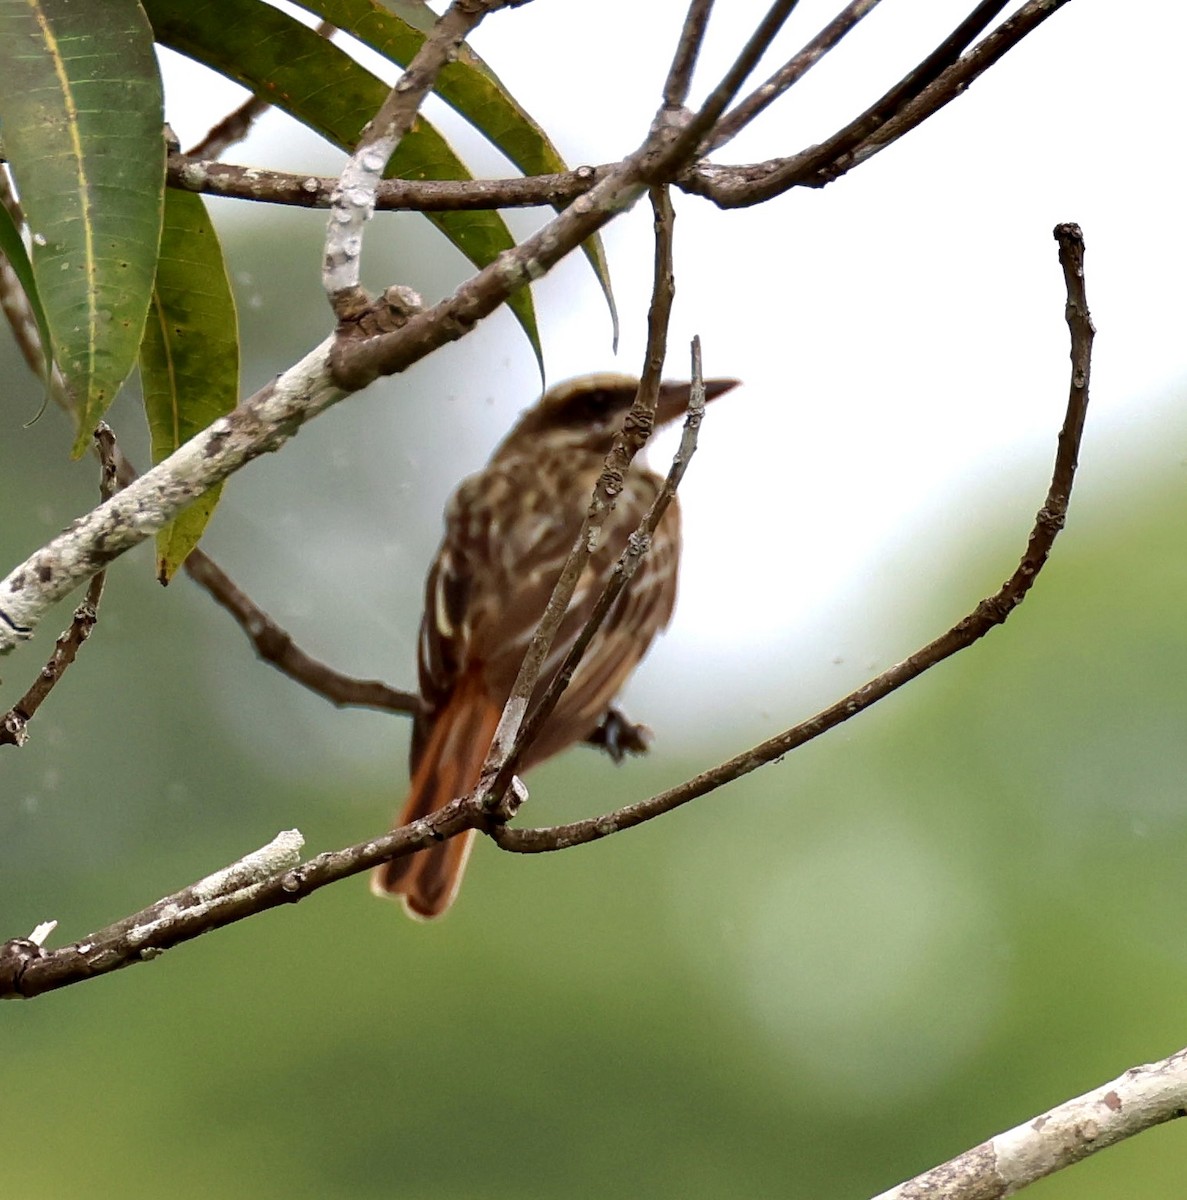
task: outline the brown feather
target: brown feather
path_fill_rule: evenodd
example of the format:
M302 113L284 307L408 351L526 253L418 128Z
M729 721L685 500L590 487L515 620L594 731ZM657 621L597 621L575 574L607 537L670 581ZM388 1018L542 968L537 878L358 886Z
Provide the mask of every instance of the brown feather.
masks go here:
M418 657L423 712L415 720L411 751L412 785L399 823L417 819L475 788L501 713L529 643L581 527L606 454L638 387L636 379L600 374L556 386L523 415L484 470L463 482L446 508L446 534L427 578ZM651 550L612 607L555 708L524 755L520 769L525 771L591 734L673 610L680 542L680 514L673 500L653 537ZM662 480L642 466L632 465L563 619L541 674L535 699L551 679L586 622L622 550L659 492ZM401 896L412 915L431 918L445 911L455 896L473 837L472 832L375 869L373 890ZM688 405L689 385L664 384L657 409L657 426L682 416ZM705 385L710 399L732 388L735 381L718 380Z
M472 672L457 684L449 705L436 719L413 775L409 795L395 824L403 826L426 816L475 788L503 707L486 695L479 672ZM401 896L408 914L425 920L441 914L449 907L458 889L473 840L473 829L422 851L382 864L372 872L372 891L378 895Z

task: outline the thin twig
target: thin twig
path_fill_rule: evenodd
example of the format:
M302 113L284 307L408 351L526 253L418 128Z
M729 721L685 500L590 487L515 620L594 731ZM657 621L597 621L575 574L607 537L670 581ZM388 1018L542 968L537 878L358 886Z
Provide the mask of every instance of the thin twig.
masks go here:
M504 768L507 784L515 763L530 744L562 695L585 652L609 611L638 569L651 546L651 539L674 498L696 448L706 402L700 340L698 336L693 338L691 354L691 396L680 442L660 491L639 526L630 537L588 619L537 703L529 713L510 756L511 770ZM500 778L491 784L491 795L500 795Z
M192 551L183 564L186 573L235 619L260 658L289 678L338 707L358 707L405 715L415 715L422 706L417 693L398 689L380 680L362 679L337 670L306 653L274 619L253 601L210 556L199 548ZM585 743L619 760L625 753L642 754L648 750L643 731L615 709L602 724L585 739Z
M668 328L674 294L672 251L674 213L666 189L658 187L651 190L655 229L654 273L644 365L635 399L611 448L594 489L587 514L531 640L492 741L483 772L484 782L478 797L485 808L494 809L500 804L531 736L536 733L568 684L568 674L576 665L609 608L598 603L578 639L580 647L572 664L572 649L537 708L531 725L526 725L528 706L557 632L568 611L571 600L633 460L651 436L666 352ZM613 575L603 590L602 601L613 583Z
M840 160L855 147L868 139L892 117L898 113L955 62L972 41L1005 6L1008 0L981 0L972 13L928 55L872 105L842 129L808 152L812 157L802 168L806 173L820 174L828 165Z
M343 674L308 654L295 644L291 636L234 583L222 568L199 548L190 553L184 563L185 572L234 618L248 638L259 657L290 678L339 707L362 707L410 715L420 711L420 700L416 694L394 688L382 681L361 679Z
M684 189L705 196L722 208L742 207L764 202L796 186L823 187L890 145L964 92L983 73L1070 0L1029 0L1016 12L1009 16L980 42L914 96L898 99L899 108L886 115L882 100L820 146L812 147L792 156L735 168L708 167L681 180Z
M273 106L272 101L256 96L252 96L210 128L204 137L187 152L186 156L195 159L218 159L229 148L246 138L256 121ZM331 39L337 29L332 23L323 20L317 26L315 31L324 38Z
M775 0L730 67L683 130L682 139L677 141L669 153L672 160L684 155L691 144L700 146L721 117L745 81L753 71L797 5L799 0ZM670 182L669 176L651 176L650 183Z
M24 695L0 719L0 745L24 746L28 739L28 725L54 688L74 661L82 645L89 637L98 620L98 611L105 581L105 571L100 570L91 578L84 600L74 611L70 626L58 636L52 656ZM99 487L101 498L106 501L118 490L115 439L109 426L101 421L93 434L101 468Z
M1078 225L1058 225L1055 231L1067 292L1067 317L1071 338L1072 372L1068 403L1046 501L1039 511L1024 555L1017 569L995 595L982 601L974 611L937 639L813 717L678 786L605 815L554 827L530 829L506 827L492 829L491 835L502 848L519 853L547 852L593 841L641 823L696 799L777 759L856 715L945 659L974 643L1005 620L1030 591L1065 520L1087 406L1093 329L1086 299L1083 269L1083 240Z
M719 148L730 140L799 80L845 37L881 0L852 0L847 6L795 55L752 93L737 104L718 123L706 148L706 152Z
M686 102L696 64L704 39L714 0L691 0L679 38L677 46L663 90L663 102L666 107L679 108Z
M246 138L255 122L272 107L271 102L253 95L211 127L205 135L186 152L186 157L197 159L216 159L228 149Z

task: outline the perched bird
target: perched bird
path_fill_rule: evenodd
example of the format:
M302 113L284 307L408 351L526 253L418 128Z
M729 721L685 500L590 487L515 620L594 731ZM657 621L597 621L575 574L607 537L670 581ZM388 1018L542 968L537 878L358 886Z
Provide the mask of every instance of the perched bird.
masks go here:
M639 380L618 374L594 374L556 385L525 411L482 471L463 481L445 509L446 533L427 577L418 658L422 712L414 719L410 792L397 822L402 825L425 816L476 788L491 741L529 642L580 530L607 453L635 397ZM680 546L680 515L673 500L653 536L651 549L594 636L566 691L521 760L519 771L525 771L594 733L612 701L673 611ZM536 695L549 682L586 620L617 559L663 485L659 476L633 463L579 582L541 673ZM426 919L444 914L456 895L475 832L469 831L440 844L379 866L373 873L372 891L401 897L409 914ZM656 429L683 416L690 400L690 384L662 384L655 417ZM708 380L705 397L713 399L736 386L736 380Z

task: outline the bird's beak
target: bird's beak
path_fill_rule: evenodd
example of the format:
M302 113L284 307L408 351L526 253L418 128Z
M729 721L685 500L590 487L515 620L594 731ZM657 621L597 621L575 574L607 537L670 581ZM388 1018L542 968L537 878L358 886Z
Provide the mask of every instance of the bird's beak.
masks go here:
M655 424L658 428L683 417L687 411L691 396L691 385L687 383L662 383L657 404ZM704 382L706 402L711 401L738 386L741 381L736 379L711 379Z

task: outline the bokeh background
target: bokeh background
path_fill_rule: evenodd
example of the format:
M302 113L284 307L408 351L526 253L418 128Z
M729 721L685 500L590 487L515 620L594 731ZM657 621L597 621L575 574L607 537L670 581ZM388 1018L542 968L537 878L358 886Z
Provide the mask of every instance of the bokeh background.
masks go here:
M714 408L683 493L688 535L682 602L674 626L630 688L625 707L657 731L652 756L619 768L582 749L533 773L527 820L545 822L600 811L677 782L811 713L956 621L1012 570L1044 492L1068 383L1062 288L1050 228L1065 219L1084 225L1097 341L1092 406L1070 523L1034 593L1003 629L828 737L711 797L631 833L561 855L515 858L480 844L457 909L434 927L415 926L350 881L122 972L0 1012L5 1194L37 1200L79 1195L410 1198L866 1196L1187 1040L1187 836L1186 452L1179 129L1183 15L1165 5L1138 31L1127 7L1076 0L929 125L834 186L737 213L681 199L671 375L683 375L690 333L703 335L708 371L743 376L747 386ZM381 828L403 792L406 721L331 708L255 661L236 627L184 578L162 592L143 549L112 569L97 632L0 775L0 933L19 936L51 916L73 940L299 826L311 851L354 843ZM345 403L230 482L207 548L309 650L345 670L411 684L421 584L448 491L476 466L540 385L528 347L501 314L464 342ZM486 23L474 43L574 163L618 159L644 132L683 6L604 1L595 12L540 2ZM244 324L244 389L252 389L320 341L329 326L318 280L323 215L216 203ZM730 152L739 162L794 150L856 113L944 34L951 5L887 6ZM40 399L13 350L0 338L1 561L12 566L95 500L94 464L67 462L68 431L56 412L25 428ZM575 261L537 287L550 378L640 363L651 251L643 207L606 233L625 326L618 358L589 272ZM1187 1133L1169 1125L1037 1186L1036 1196L1159 1200L1182 1191ZM435 299L463 278L463 266L418 217L383 215L367 231L370 283L403 281ZM235 91L170 58L170 118L186 144L238 99ZM229 158L330 173L339 159L273 114ZM715 16L702 80L730 58L761 6L738 0ZM3 666L3 705L21 694L70 605ZM805 0L770 65L812 34L834 6ZM139 462L144 441L132 397L118 402L111 420ZM505 165L434 110L480 171L501 175Z

